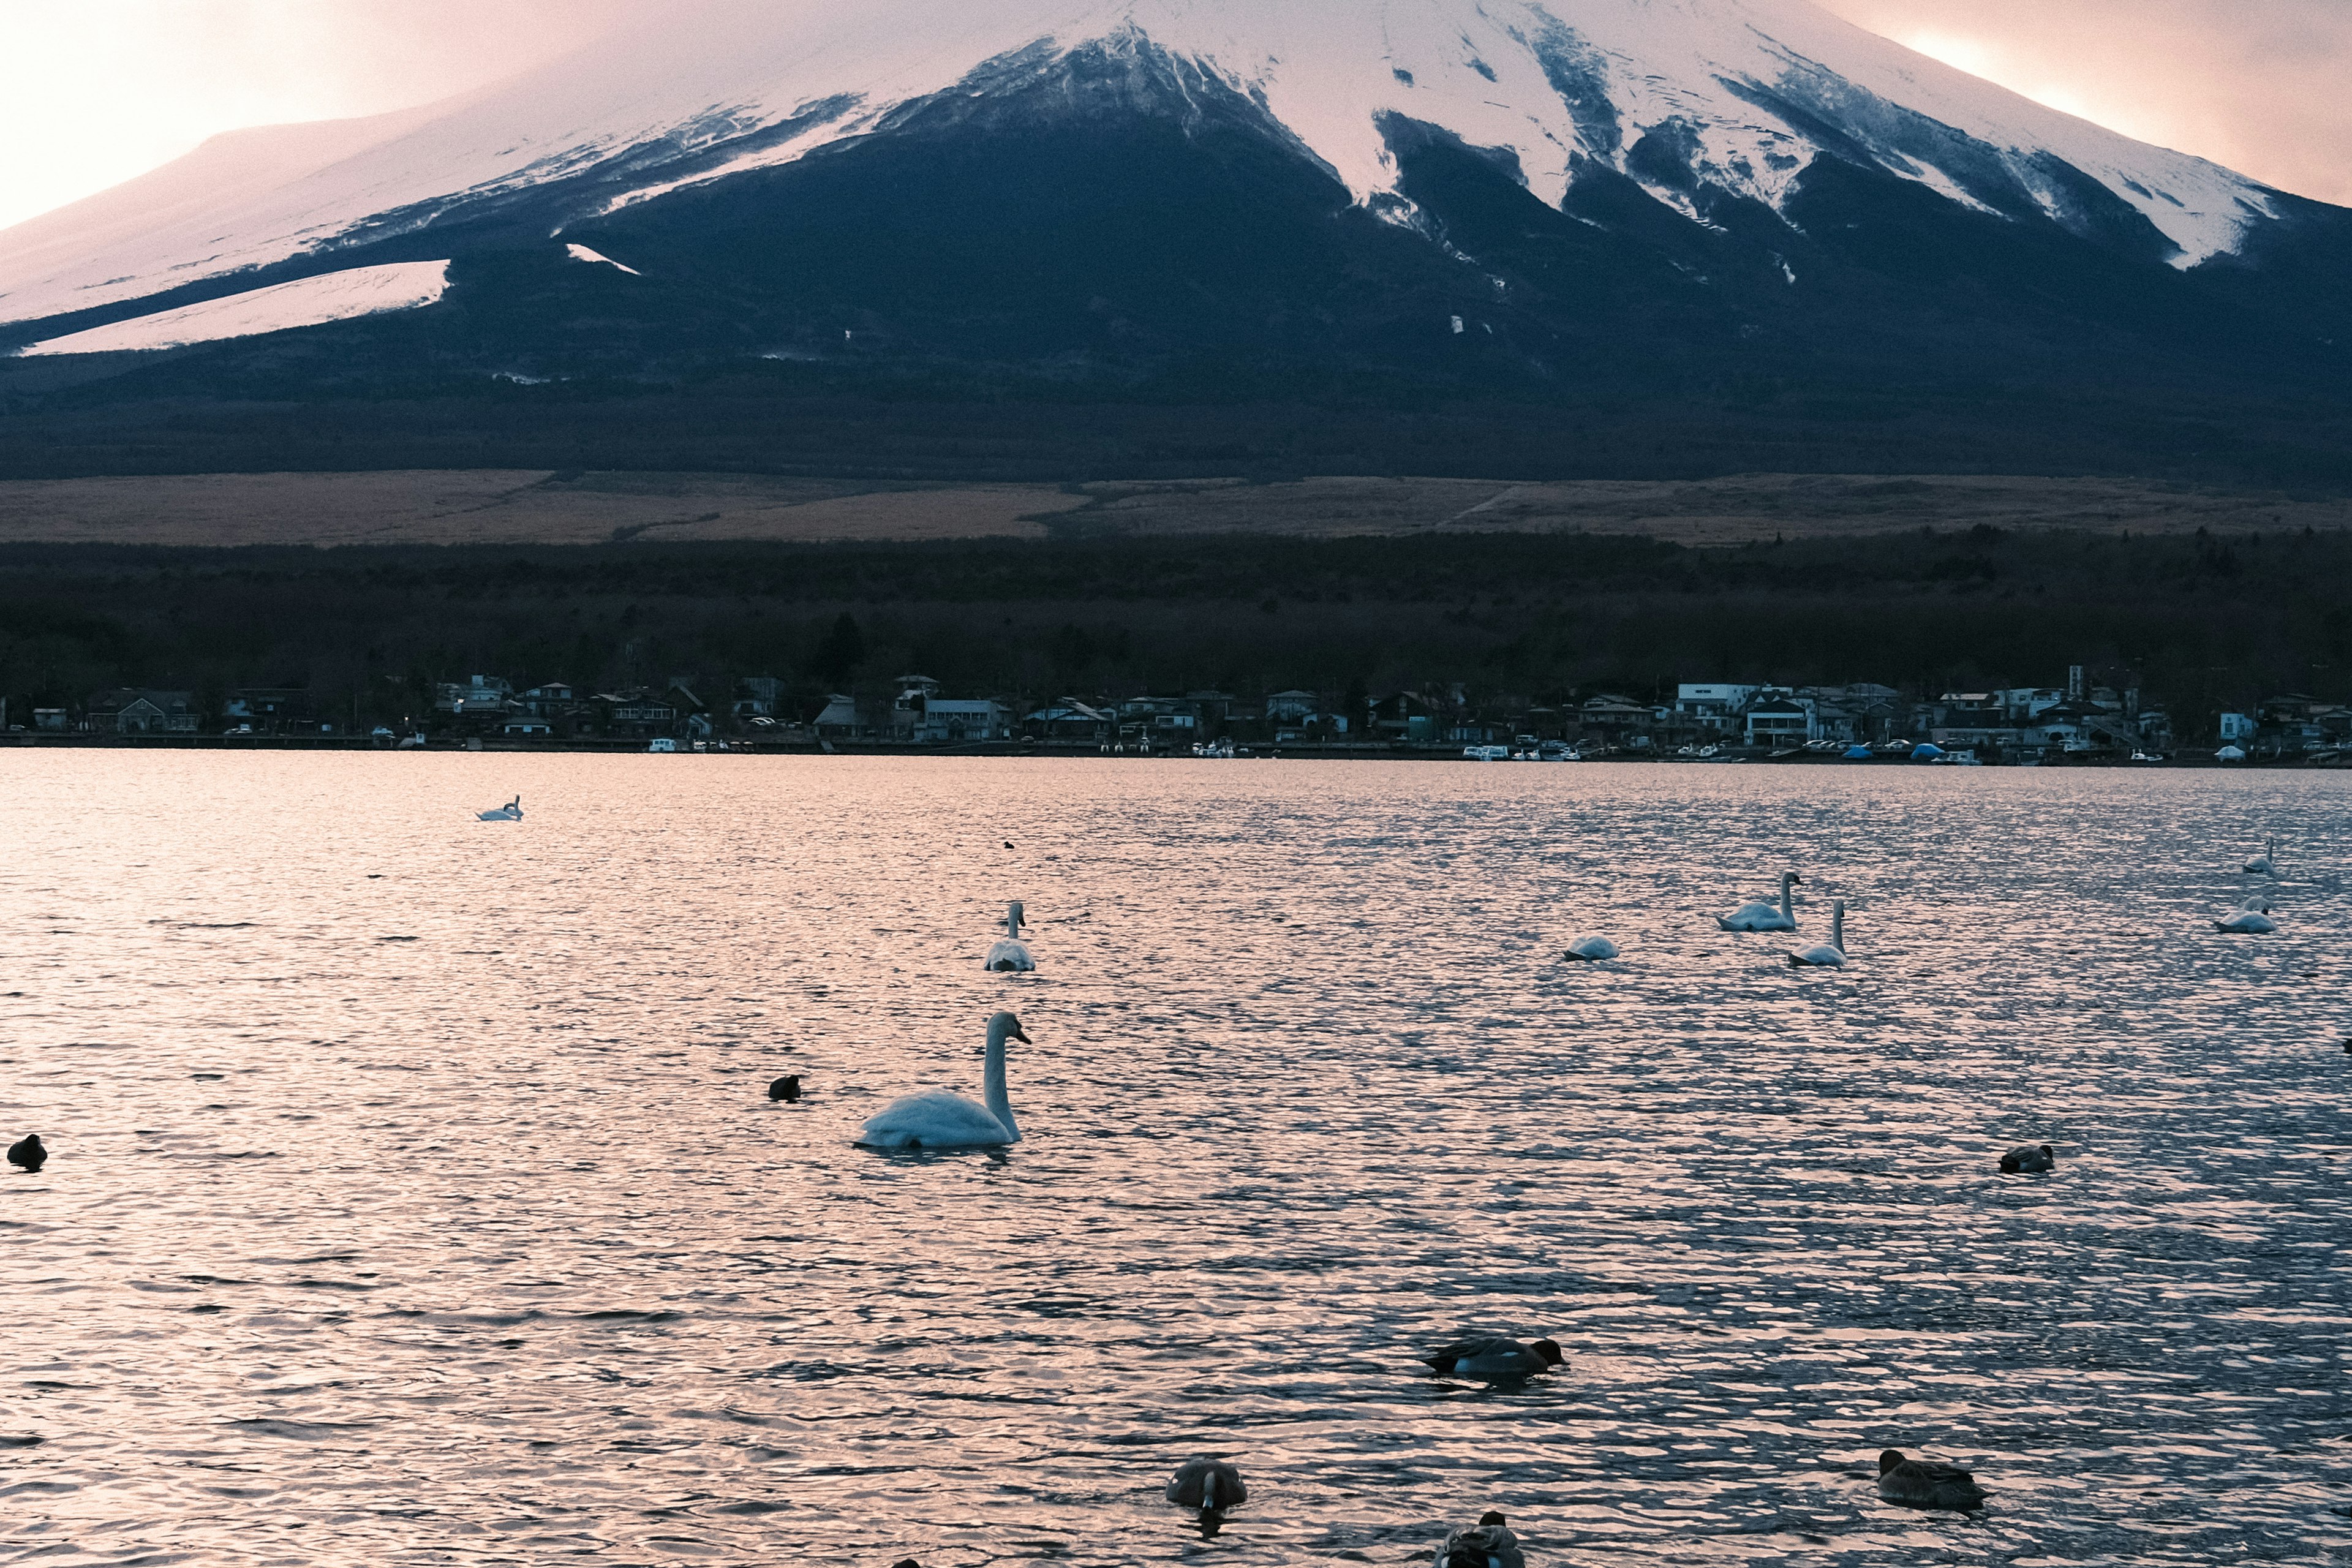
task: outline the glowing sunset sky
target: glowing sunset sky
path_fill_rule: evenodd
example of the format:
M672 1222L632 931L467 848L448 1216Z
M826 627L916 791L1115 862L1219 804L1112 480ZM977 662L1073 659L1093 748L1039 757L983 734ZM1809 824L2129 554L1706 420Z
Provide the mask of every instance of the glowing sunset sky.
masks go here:
M103 188L188 151L212 133L246 125L362 114L427 101L535 64L658 0L0 0L0 29L12 68L0 100L0 227ZM2205 156L2292 191L2352 205L2352 4L2345 0L1822 0L1832 10L1949 63L2126 133Z

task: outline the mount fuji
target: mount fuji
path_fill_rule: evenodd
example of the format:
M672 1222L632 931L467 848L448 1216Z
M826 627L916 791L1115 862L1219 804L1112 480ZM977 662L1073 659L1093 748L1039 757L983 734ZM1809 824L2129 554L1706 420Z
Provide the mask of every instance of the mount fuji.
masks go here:
M2027 380L2038 384L2344 389L2352 334L2352 214L2103 130L1920 57L1799 0L687 0L660 22L461 99L375 119L237 132L118 189L0 233L0 353L78 357L150 393L526 385L566 381L672 386L717 374L960 395L1077 387L1192 400L1560 396L1567 389L1723 387L1796 374L1816 387Z

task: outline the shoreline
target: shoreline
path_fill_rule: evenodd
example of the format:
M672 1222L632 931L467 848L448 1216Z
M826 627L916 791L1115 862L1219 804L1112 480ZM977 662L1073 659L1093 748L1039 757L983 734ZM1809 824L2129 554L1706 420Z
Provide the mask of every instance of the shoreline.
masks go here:
M1466 759L1458 747L1321 746L1269 747L1235 757L1203 758L1179 752L1107 753L1095 747L1049 743L989 742L951 745L736 740L698 753L684 740L675 752L650 752L648 740L528 739L434 740L423 747L400 747L372 737L43 734L0 734L0 747L35 750L260 751L531 754L573 753L636 755L908 757L1214 762L1309 761L1453 763L1509 766L1509 761ZM1980 763L1982 767L2108 771L2352 771L2352 759L2316 761L2303 757L2224 761L2208 756L2175 757L2158 762L2108 758ZM1576 765L1641 763L1682 766L1755 765L1906 768L1969 765L1916 762L1906 755L1853 759L1837 752L1757 753L1699 758L1619 752L1575 759Z

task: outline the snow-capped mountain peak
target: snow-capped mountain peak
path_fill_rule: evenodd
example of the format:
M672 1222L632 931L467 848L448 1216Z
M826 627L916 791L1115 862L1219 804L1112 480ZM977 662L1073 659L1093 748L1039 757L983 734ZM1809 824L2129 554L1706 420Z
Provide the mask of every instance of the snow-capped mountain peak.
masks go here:
M1555 207L1589 167L1622 174L1696 223L1725 197L1780 208L1807 169L1823 156L1865 162L1973 208L2009 214L2029 206L2069 225L2136 213L2183 268L2236 247L2248 226L2273 215L2271 192L2204 161L2132 142L1930 61L1797 0L885 0L852 7L709 0L547 67L448 103L365 122L285 129L206 150L125 188L0 233L0 318L27 320L137 299L192 281L352 246L572 180L583 186L566 210L576 220L882 132L914 110L1034 83L1081 54L1153 53L1256 105L1363 204L1396 189L1395 123L1432 125L1508 164L1533 195Z

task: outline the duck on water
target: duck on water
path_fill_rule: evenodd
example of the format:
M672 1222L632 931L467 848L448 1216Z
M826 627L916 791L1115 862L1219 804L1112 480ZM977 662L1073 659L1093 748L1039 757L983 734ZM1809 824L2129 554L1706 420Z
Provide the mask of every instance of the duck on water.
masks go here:
M1565 1358L1557 1342L1546 1337L1526 1344L1498 1336L1469 1339L1448 1345L1422 1358L1438 1373L1485 1379L1498 1379L1531 1376L1564 1363Z
M1879 1454L1878 1490L1883 1500L1906 1506L1968 1512L1982 1508L1987 1496L1968 1470L1937 1462L1907 1458L1900 1450L1887 1449Z

